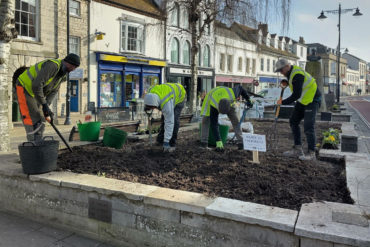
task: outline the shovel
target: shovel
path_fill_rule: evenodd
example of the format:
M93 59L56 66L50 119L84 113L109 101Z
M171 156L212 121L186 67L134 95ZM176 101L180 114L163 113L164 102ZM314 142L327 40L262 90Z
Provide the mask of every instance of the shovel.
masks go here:
M71 148L62 135L56 127L53 122L53 120L48 117L46 120L49 122L58 135L62 140L69 150L71 152L73 152Z
M271 148L275 148L277 140L276 141L277 131L276 127L277 125L277 121L279 116L280 108L281 105L277 105L277 107L275 113L275 118L273 123L271 127L268 132L267 137L268 135L269 145L267 145ZM283 96L284 91L286 87L282 87L280 97L279 99L281 100Z
M152 129L151 118L153 111L154 110L148 111L150 110L146 110L145 113L147 114L148 118L148 123L149 137L149 141L151 147L152 145Z

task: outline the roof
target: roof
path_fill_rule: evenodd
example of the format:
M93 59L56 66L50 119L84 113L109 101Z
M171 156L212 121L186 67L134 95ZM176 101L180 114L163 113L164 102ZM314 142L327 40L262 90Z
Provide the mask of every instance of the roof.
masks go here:
M366 61L353 55L348 53L344 53L343 55L342 53L342 57L345 55L350 56L358 60L366 63Z
M218 35L233 39L243 39L237 33L225 24L221 22L217 21L215 21L215 31L216 35Z
M141 14L160 19L164 18L160 9L152 0L94 0L92 1L98 2L116 7L124 9Z
M271 47L269 47L264 44L259 44L260 49L263 51L269 52L285 56L297 59L299 59L299 57L294 54L287 51L278 49Z

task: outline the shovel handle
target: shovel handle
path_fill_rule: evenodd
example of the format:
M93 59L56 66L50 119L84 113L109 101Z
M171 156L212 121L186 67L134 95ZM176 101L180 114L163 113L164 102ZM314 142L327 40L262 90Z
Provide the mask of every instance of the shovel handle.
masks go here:
M282 105L278 105L275 113L275 118L277 119L279 115L280 110L280 106ZM282 100L284 91L285 89L285 87L282 87L280 96L279 100Z

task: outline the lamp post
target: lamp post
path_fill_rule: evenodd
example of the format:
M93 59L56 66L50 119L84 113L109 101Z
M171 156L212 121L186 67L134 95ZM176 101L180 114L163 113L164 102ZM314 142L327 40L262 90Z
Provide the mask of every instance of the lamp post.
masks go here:
M355 14L354 12L353 16L360 16L363 14L361 13L360 12L358 6L357 8L341 9L341 4L339 4L339 6L338 10L323 10L318 18L318 19L322 20L326 18L328 18L323 14L326 13L333 14L337 14L339 15L338 22L338 29L339 35L337 51L337 98L337 102L341 101L340 100L340 51L341 31L341 16L342 12L344 14L349 12L353 12L355 9Z

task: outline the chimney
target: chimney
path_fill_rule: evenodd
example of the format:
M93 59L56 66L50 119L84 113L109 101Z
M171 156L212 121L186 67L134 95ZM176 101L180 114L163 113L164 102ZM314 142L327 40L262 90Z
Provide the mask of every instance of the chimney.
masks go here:
M299 38L299 43L304 44L305 44L305 41L303 37L301 35Z
M264 36L267 35L268 31L268 24L264 24L260 23L258 25L258 30L262 30L262 32Z

